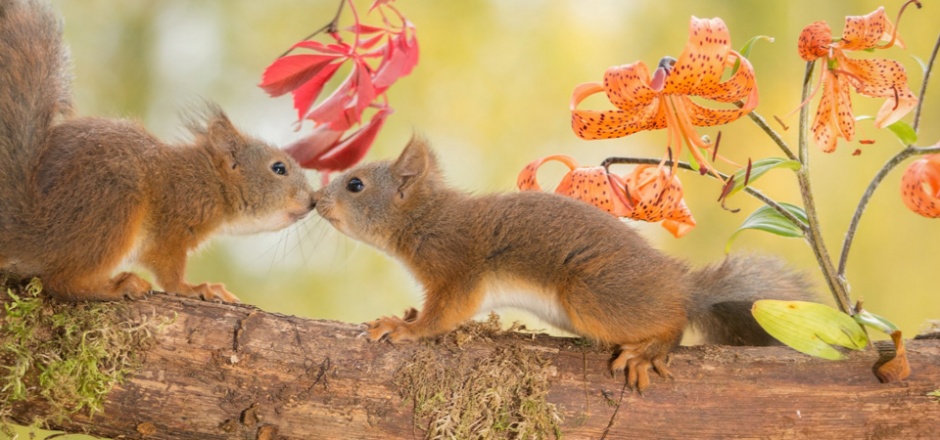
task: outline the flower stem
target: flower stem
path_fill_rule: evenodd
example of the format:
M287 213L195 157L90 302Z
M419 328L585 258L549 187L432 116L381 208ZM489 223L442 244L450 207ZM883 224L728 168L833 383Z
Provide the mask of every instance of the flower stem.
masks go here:
M742 189L747 193L775 210L794 224L804 231L804 234L808 232L808 225L784 208L777 202L756 189L747 186ZM662 163L662 159L646 158L620 157L612 157L604 160L600 165L606 169L611 165L618 164L651 165L658 165ZM678 161L674 163L680 168L691 171L697 171L692 165L686 162ZM730 176L716 171L717 175L708 174L710 177L724 181L728 180ZM673 166L673 161L666 161L664 165L669 166Z
M918 130L922 107L924 100L928 81L934 64L940 50L940 37L939 35L924 71L924 76L919 95L919 100L914 115L913 130L914 128L915 134Z
M910 157L923 154L940 153L940 146L920 148L909 145L887 161L873 178L860 200L847 230L839 262L838 275L840 279L844 279L848 255L861 217L875 191L885 177L897 166ZM919 100L914 115L913 130L917 133L928 81L940 48L940 38L939 36L924 71L924 78L919 95Z
M819 221L811 186L808 147L808 106L800 107L798 141L799 160L802 167L796 172L809 228L808 233L805 237L814 253L833 296L841 311L852 315L852 305L848 294L847 283L839 277L830 257L821 233ZM815 63L808 61L804 80L801 101L805 101L810 93L811 79Z
M778 146L790 160L797 160L797 157L778 133L771 128L763 117L754 111L750 111L747 115L752 121L768 134L768 135Z
M336 33L338 28L339 19L342 13L346 0L340 0L338 8L332 20L323 26L307 36L301 39L301 41L308 40L323 32ZM294 48L293 46L289 49L277 57L281 58L289 54Z

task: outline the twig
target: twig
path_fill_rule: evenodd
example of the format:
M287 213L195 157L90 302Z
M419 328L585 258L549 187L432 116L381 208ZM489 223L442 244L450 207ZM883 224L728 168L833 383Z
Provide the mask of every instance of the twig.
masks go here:
M347 0L340 0L338 8L332 20L317 30L300 40L301 41L308 40L323 32L333 33L337 31L338 22L345 4ZM297 46L293 46L280 55L276 58L281 58L289 54Z
M822 235L811 186L808 147L808 106L804 105L800 108L798 141L800 168L797 172L798 181L809 228L809 232L805 237L813 251L835 300L841 311L852 314L852 306L844 280L839 278L825 245ZM801 102L806 100L810 92L810 85L815 62L807 62L806 71L803 84Z
M778 146L790 160L799 160L793 152L779 134L769 126L764 118L753 110L746 115L767 134ZM743 105L743 103L734 103L737 105Z
M886 162L872 180L860 200L847 230L840 257L838 272L839 279L844 279L848 255L861 217L875 191L885 177L897 166L910 157L917 155L940 153L940 147L932 147L920 148L909 145ZM917 132L928 81L937 57L940 46L940 38L939 36L924 71L924 78L919 95L919 100L914 115L913 130Z
M938 54L938 50L940 50L940 35L936 42L930 58L924 71L924 76L919 95L919 100L915 110L913 127L916 134L918 131L920 118L928 81L934 64Z
M745 186L743 190L750 195L765 204L771 207L802 230L804 234L808 232L808 225L788 211L780 204L761 192L749 186ZM612 157L604 160L600 165L606 169L611 165L618 164L651 165L657 165L662 163L662 159L646 158L618 157ZM688 162L677 161L676 165L680 168L690 171L697 171ZM718 175L706 174L710 177L727 181L730 176L716 171ZM672 166L674 162L667 160L663 165Z

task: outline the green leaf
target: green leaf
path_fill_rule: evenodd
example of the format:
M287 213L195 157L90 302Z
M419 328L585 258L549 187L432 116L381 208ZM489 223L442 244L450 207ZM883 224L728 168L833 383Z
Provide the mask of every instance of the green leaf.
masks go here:
M753 46L757 41L762 40L773 43L775 38L767 36L759 35L753 37L744 44L739 52L744 58L749 58L751 50ZM732 75L738 71L740 64L740 59L736 59L736 60L731 73Z
M863 310L852 317L857 322L879 330L889 335L899 330L895 325L886 319L878 315Z
M761 300L755 302L752 308L752 314L763 329L781 342L800 352L830 360L842 359L842 353L832 348L832 344L859 351L867 345L868 339L861 326L850 316L828 306L818 303L799 301Z
M916 133L910 125L903 121L896 121L896 122L886 127L896 136L903 146L907 147L916 143L918 138ZM862 115L855 117L855 122L875 119L870 115Z
M726 253L730 252L731 244L742 231L750 229L756 229L768 232L785 237L803 237L803 231L801 227L795 224L767 204L757 209L746 218L742 224L729 238L726 244L725 251ZM804 223L807 223L807 218L805 212L801 207L787 203L779 203L783 208Z
M896 136L904 147L915 144L917 141L917 134L911 126L905 122L899 120L887 126L888 129Z
M797 172L801 167L800 161L776 157L770 157L757 160L752 163L751 168L750 175L748 179L748 184L756 180L768 171L775 168L787 168ZM747 173L747 168L736 171L733 176L735 184L726 197L728 197L742 190L745 186L745 177Z

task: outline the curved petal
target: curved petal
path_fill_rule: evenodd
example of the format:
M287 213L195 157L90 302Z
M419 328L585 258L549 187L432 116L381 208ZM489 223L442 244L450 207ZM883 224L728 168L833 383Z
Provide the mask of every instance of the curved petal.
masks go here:
M683 199L683 189L677 176L673 175L669 168L652 165L641 165L636 167L632 173L624 179L625 186L630 195L630 199L636 202L635 207L627 217L638 220L653 222L663 221L662 226L668 230L677 238L686 234L694 227L696 223Z
M888 98L877 114L875 121L876 127L882 128L895 122L915 108L918 100L908 87L906 73L902 65L896 61L883 59L873 59L855 60L843 56L838 58L840 67L852 74L847 80L857 89L858 93L871 97Z
M701 93L700 96L722 102L733 102L741 100L746 100L745 105L742 109L742 115L748 113L757 106L758 100L757 85L753 67L747 59L736 52L732 50L730 52L733 58L741 61L738 70L727 80L716 85L714 90L709 93Z
M828 55L832 41L831 29L825 21L817 21L803 28L799 37L798 44L798 51L801 58L806 61L813 61L817 59Z
M751 109L746 108L714 109L705 107L693 101L687 96L677 97L687 113L692 124L696 126L715 126L729 123L748 113Z
M599 111L583 110L572 111L572 128L577 136L585 140L606 139L623 137L644 130L653 130L666 128L666 120L663 106L658 99L656 105L642 108L642 112L631 113L620 110Z
M614 175L609 175L604 167L578 167L576 162L572 158L562 155L553 155L532 162L524 168L517 180L517 185L520 190L541 190L536 180L537 169L545 162L553 160L559 161L567 165L570 171L564 176L554 192L558 194L586 202L616 216L626 216L632 209L624 198L624 193L617 185L623 186L618 177Z
M823 73L823 91L811 129L817 146L824 152L829 153L835 151L839 136L850 142L854 136L854 120L849 92L849 84L843 79L843 75L837 75L826 69Z
M663 92L667 94L694 95L714 95L722 76L730 51L730 34L726 25L720 18L702 19L692 16L689 31L689 39L683 52L667 77Z
M901 189L902 199L906 206L914 212L925 217L934 218L940 217L940 155L930 155L912 162L906 170L903 176Z
M882 40L890 40L894 31L894 27L887 18L883 7L880 7L873 12L863 16L846 16L845 25L842 40L838 43L838 47L844 50L864 50L874 48Z
M521 190L531 190L542 191L542 187L538 184L536 175L539 167L546 162L551 161L558 161L568 166L569 172L578 167L577 162L569 156L563 155L552 155L534 161L528 164L520 173L517 178L517 187Z
M611 67L604 74L604 88L611 103L618 108L628 112L632 112L638 109L649 106L660 96L660 92L650 88L651 78L647 67L642 60L631 64Z
M578 137L587 140L605 139L622 137L644 130L663 129L667 125L659 97L652 98L648 104L614 110L599 111L593 110L577 110L577 106L585 99L590 96L608 89L599 83L585 83L576 87L572 94L570 105L572 113L572 129ZM628 102L621 99L621 103ZM605 77L605 83L609 80Z

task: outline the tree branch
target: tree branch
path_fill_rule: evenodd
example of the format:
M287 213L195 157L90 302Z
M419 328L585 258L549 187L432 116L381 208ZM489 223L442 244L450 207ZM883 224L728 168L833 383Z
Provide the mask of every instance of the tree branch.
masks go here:
M432 360L442 362L442 371L463 371L460 380L468 380L475 370L469 368L510 346L548 362L538 367L547 372L547 400L561 412L560 430L566 439L629 438L803 437L808 438L866 438L888 435L897 438L928 438L940 424L940 405L926 393L935 391L940 379L940 341L910 341L906 346L915 373L904 383L879 384L870 370L879 353L872 351L850 353L845 361L833 362L808 357L783 347L683 347L672 356L671 371L677 378L669 383L656 378L644 397L627 390L621 397L624 377L612 378L604 371L611 354L605 349L585 345L582 340L516 333L473 337L457 347L452 334L443 341L406 344L369 343L356 337L359 328L350 324L272 314L247 306L208 303L158 295L125 305L138 313L175 318L146 356L142 367L110 392L103 411L90 419L82 414L56 424L53 428L110 437L160 439L275 439L357 438L361 439L422 438L429 420L413 421L414 399L402 399L402 383L396 379L405 365ZM14 404L14 419L24 424L45 410L39 401ZM444 403L456 398L450 394L437 396Z

